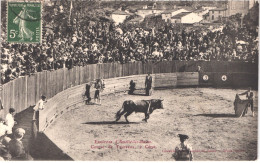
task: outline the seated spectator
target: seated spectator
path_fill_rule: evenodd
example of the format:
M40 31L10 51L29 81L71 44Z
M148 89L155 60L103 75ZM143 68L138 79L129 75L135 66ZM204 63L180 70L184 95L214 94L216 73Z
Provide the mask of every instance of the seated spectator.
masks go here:
M9 128L7 128L9 127L4 124L4 121L1 117L0 119L0 143L2 143L4 139L4 138L6 135Z
M14 137L9 143L8 149L10 154L11 154L12 158L12 160L26 160L27 158L27 157L22 141L21 141L24 136L25 132L25 130L21 128L17 128L14 132Z
M0 161L10 161L11 159L11 155L10 155L6 146L0 145Z

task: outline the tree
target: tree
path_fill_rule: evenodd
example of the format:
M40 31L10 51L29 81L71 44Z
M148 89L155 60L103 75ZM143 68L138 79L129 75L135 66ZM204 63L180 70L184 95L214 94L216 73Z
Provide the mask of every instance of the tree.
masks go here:
M243 21L244 26L248 29L252 30L256 30L257 26L258 28L259 20L259 4L257 1L254 6L249 10L248 14L244 16Z

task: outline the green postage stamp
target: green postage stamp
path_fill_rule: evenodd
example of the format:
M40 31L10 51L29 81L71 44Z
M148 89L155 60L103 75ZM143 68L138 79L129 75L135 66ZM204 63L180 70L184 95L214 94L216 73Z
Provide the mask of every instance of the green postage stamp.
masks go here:
M8 10L7 15L7 41L11 43L13 42L18 43L40 43L41 41L41 35L42 31L41 26L42 25L41 20L42 22L41 15L41 10L42 10L40 2L8 2L7 5Z

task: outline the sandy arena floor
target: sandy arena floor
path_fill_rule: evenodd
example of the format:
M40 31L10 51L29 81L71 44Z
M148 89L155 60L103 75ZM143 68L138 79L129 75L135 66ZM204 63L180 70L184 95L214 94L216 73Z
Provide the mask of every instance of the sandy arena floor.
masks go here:
M253 117L250 109L245 117L239 118L234 117L234 110L233 103L236 93L240 93L245 90L218 89L208 88L186 88L184 89L158 90L153 92L153 96L129 95L123 93L104 97L101 105L86 105L75 109L65 114L50 126L46 133L61 149L75 160L122 160L126 161L130 160L143 161L170 161L174 160L171 156L175 147L179 142L178 133L188 134L190 138L187 142L193 147L193 152L194 160L255 160L257 156L257 114ZM140 113L133 113L127 119L132 123L126 124L123 115L118 123L114 124L115 114L121 107L124 100L130 100L158 98L163 98L164 109L155 110L150 117L147 123L143 122L144 114ZM255 96L258 93L254 92Z

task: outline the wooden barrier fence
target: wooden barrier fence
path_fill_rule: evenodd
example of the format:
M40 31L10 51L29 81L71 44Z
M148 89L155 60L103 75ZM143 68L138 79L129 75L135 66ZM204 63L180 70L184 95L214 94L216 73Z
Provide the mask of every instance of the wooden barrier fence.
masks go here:
M84 67L75 67L69 70L67 69L61 69L54 71L48 71L40 72L30 76L21 77L5 84L1 86L0 95L4 108L4 110L0 112L2 118L7 114L9 108L14 107L18 113L20 112L36 103L42 94L46 95L48 99L52 98L58 93L70 88L89 82L95 79L103 77L104 79L127 76L151 73L163 73L186 72L196 72L199 65L201 68L200 76L207 73L212 76L213 76L212 83L208 82L200 82L201 85L206 86L206 85L211 86L217 85L221 86L218 75L227 74L231 75L230 83L223 85L226 86L244 86L248 85L247 79L249 79L251 85L257 86L258 66L257 64L238 62L218 62L196 61L165 61L156 63L150 62L146 63L138 62L124 64L116 63L109 63L88 65Z
M63 114L84 104L84 100L83 95L85 91L85 83L65 90L59 93L52 98L48 100L45 106L45 110L40 111L39 127L39 131L44 131L58 118ZM198 72L179 72L177 73L166 73L152 74L153 79L152 88L172 87L183 86L199 85L199 76ZM129 89L129 81L134 80L136 84L136 89L145 89L145 81L146 75L130 75L132 76L118 77L105 79L105 88L103 92L102 90L101 97L111 94L115 94L121 92L127 93ZM92 88L90 92L92 97L94 97L94 93L95 89ZM145 94L145 91L142 92Z

